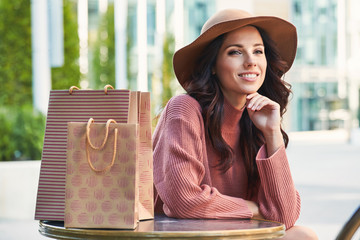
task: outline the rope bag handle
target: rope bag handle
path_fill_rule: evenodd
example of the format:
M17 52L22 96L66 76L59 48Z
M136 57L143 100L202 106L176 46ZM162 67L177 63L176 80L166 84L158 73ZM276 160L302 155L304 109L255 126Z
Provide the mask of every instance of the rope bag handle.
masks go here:
M104 91L107 96L108 94L108 88L114 89L114 87L113 86L108 84L109 85L105 85L104 87Z
M113 89L115 88L111 85L109 84L107 85L105 85L104 88L104 92L107 96L108 94L108 88ZM73 91L76 90L81 90L76 86L71 86L69 89L69 94L72 95Z
M90 138L90 126L93 122L94 124L94 119L92 118L91 117L88 121L86 131L87 142L92 149L97 150L101 150L105 146L108 136L109 131L109 127L110 123L118 123L115 120L111 119L108 120L106 124L106 130L104 139L102 144L98 147L95 146L91 143Z
M92 170L98 173L104 172L108 170L114 165L116 153L117 151L117 140L118 130L119 129L115 128L114 142L114 148L112 160L110 164L103 169L96 169L93 165L90 159L89 149L88 146L95 150L101 150L105 145L107 141L108 137L110 123L117 123L115 120L111 119L108 120L106 124L106 131L105 135L104 140L100 147L96 147L91 143L90 138L90 127L93 122L94 124L94 119L90 118L87 124L86 131L86 136L87 142L86 146L87 154L87 160L89 165Z
M72 95L74 89L78 90L80 89L76 86L71 86L69 89L69 94Z

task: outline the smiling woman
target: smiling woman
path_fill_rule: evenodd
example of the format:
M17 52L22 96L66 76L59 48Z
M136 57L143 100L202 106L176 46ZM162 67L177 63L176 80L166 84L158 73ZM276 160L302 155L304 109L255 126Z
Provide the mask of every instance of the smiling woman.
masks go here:
M168 103L161 116L153 136L154 156L154 182L157 192L155 201L157 210L171 217L184 218L215 218L220 219L243 218L263 218L284 223L287 229L285 239L318 239L311 229L294 225L300 213L300 197L293 182L286 153L288 137L281 127L281 120L286 108L290 91L287 84L281 78L290 67L295 57L297 41L296 29L291 23L275 17L256 17L238 9L229 9L218 12L204 24L201 34L196 40L176 52L174 56L174 70L179 82L188 94L173 97Z

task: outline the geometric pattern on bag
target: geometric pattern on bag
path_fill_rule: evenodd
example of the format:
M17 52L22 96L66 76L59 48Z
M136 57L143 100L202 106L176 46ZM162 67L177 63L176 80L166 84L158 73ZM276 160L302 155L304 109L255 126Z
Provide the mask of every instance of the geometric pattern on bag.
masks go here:
M92 123L91 118L88 123L76 123L72 122L68 123L68 140L65 206L65 227L98 228L115 228L132 229L136 227L138 218L137 213L138 198L137 193L137 177L138 169L137 164L139 140L138 135L138 124L122 124L110 123L116 121L109 121L105 124Z

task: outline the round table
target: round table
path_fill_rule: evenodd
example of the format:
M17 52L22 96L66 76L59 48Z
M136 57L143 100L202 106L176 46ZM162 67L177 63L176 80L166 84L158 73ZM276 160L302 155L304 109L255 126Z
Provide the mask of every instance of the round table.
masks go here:
M280 223L271 221L247 219L215 220L193 219L177 219L164 216L155 216L155 220L140 221L138 227L133 230L105 229L90 229L68 228L64 228L64 223L57 221L40 221L39 226L39 232L43 235L51 238L60 239L161 239L159 238L168 239L273 239L282 237L285 233L285 226Z

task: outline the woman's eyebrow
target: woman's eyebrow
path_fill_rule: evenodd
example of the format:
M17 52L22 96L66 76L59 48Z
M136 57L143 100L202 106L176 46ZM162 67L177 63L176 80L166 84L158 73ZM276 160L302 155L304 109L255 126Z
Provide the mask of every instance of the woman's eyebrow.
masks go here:
M231 44L227 46L226 49L230 47L236 47L243 48L245 47L241 44ZM262 43L256 43L252 46L254 47L258 47L259 46L264 47L264 44Z

